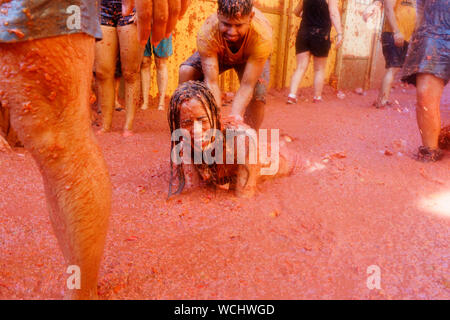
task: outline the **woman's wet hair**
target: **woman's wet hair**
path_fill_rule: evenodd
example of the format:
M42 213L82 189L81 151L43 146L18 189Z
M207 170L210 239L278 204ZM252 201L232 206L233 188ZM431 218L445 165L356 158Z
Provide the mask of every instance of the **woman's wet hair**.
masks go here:
M226 17L231 18L242 16L248 16L252 12L253 6L253 0L218 0L218 13Z
M194 99L199 100L202 104L208 117L210 128L221 130L220 117L220 113L215 99L210 89L206 85L205 83L198 81L189 81L180 85L173 94L170 101L168 115L168 120L171 134L176 130L181 128L180 117L182 103ZM170 171L169 192L168 197L182 192L185 182L185 177L182 163L179 165L174 164L171 156L170 161ZM172 192L174 180L178 180L178 187L176 191ZM171 155L173 149L178 142L173 141L171 140Z

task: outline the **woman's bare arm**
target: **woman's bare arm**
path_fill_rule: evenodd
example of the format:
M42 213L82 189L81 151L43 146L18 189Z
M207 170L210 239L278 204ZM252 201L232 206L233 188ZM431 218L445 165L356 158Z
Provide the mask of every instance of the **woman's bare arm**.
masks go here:
M303 0L300 0L298 3L297 7L295 8L293 12L297 17L301 17L301 16L303 9Z
M330 17L332 23L337 33L335 47L338 48L341 46L343 39L341 20L340 14L338 6L338 0L328 0L328 2Z

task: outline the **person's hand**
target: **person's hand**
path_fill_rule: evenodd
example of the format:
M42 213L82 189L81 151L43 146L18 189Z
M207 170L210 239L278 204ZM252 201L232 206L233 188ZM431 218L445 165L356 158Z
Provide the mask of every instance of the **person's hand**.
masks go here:
M335 48L337 49L342 45L343 41L343 35L340 33L339 32L336 36L335 41Z
M369 18L373 16L374 15L376 11L374 6L368 6L370 7L366 8L362 14L362 19L363 17L364 22L367 22Z
M405 40L403 35L399 32L395 32L394 35L394 42L397 47L403 47L404 43Z
M188 7L190 0L122 0L122 13L124 16L132 13L133 8L136 8L137 23L138 31L138 38L141 44L145 45L151 34L152 37L152 42L155 46L164 38L169 36L174 29L178 20L182 18Z
M380 1L376 1L370 5L363 11L362 16L363 19L366 23L370 17L371 18L376 12L379 7L380 9L381 3Z
M225 118L229 121L234 121L238 123L243 123L244 121L242 116L238 114L231 114Z

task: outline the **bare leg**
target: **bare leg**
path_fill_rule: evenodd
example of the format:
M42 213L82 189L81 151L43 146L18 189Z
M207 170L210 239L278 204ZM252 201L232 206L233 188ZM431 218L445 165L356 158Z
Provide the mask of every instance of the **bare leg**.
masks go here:
M247 107L244 116L244 122L250 126L252 128L256 130L259 130L264 118L264 114L265 104L264 102L253 99L252 99L250 103Z
M143 48L139 43L137 35L137 29L136 24L131 24L129 25L117 27L120 46L120 54L122 66L122 72L125 83L125 96L126 116L126 120L124 128L124 137L132 134L133 125L135 116L136 107L139 101L140 83L140 67L143 55Z
M115 78L115 109L117 110L121 110L123 108L121 104L120 105L119 97L120 79L121 78Z
M157 82L159 94L159 97L158 110L164 110L165 108L165 97L167 88L168 80L168 73L167 62L168 58L160 58L155 56L155 60L157 71Z
M237 174L236 191L235 189L236 196L244 198L248 198L252 197L256 193L256 189L257 181L259 176L258 171L260 166L256 164L251 164L253 165L247 164L249 165L239 165L238 168Z
M102 112L103 121L102 132L110 131L111 127L113 110L114 108L114 75L118 51L118 46L116 28L107 26L101 26L103 35L103 39L95 44L95 61L96 79L98 98L98 103Z
M444 81L430 74L417 74L417 106L416 111L418 124L422 139L423 146L429 148L430 150L434 150L438 149L438 141L440 130L441 121L440 116L440 102L444 86Z
M10 146L7 141L3 138L4 137L0 135L0 152L12 152L12 150Z
M8 68L0 68L0 91L4 91L11 113L11 121L25 147L34 158L42 174L51 222L67 264L80 266L81 272L81 289L70 291L69 296L73 298L86 299L97 298L97 285L98 273L104 245L111 202L111 186L106 165L90 125L88 104L94 56L94 39L84 34L76 34L13 44L0 44L0 65Z
M324 85L325 74L325 70L327 61L327 57L314 57L314 96L315 100L320 100L321 98Z
M376 103L375 104L376 108L384 107L388 102L393 82L394 82L395 76L400 69L401 68L388 68L385 73Z
M141 105L141 109L143 110L147 110L149 106L149 96L151 77L151 57L145 57L144 55L143 60L141 66L141 85L143 100L143 104Z
M308 52L304 52L297 55L297 66L295 71L291 79L290 91L290 95L294 97L297 93L298 88L302 80L307 68L309 63L310 53Z

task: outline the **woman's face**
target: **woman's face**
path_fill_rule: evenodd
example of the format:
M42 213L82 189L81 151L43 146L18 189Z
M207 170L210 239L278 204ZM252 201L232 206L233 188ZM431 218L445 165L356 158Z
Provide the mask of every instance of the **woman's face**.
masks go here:
M181 104L180 113L180 124L181 128L187 130L191 137L191 143L194 147L195 138L194 131L194 123L198 123L201 128L201 141L196 142L202 145L202 148L204 148L210 143L209 139L205 139L205 134L211 127L208 117L201 101L195 98L193 98L185 101Z

